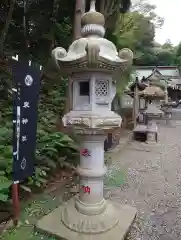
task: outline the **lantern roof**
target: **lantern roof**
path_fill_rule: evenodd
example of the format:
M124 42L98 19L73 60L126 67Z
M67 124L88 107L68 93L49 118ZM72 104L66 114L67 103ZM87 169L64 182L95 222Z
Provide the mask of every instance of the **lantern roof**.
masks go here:
M147 87L142 91L140 93L139 91L139 95L147 97L163 98L165 95L164 91L159 87L157 86L149 86Z
M100 13L96 11L95 6L96 0L91 0L89 12L85 13L82 17L82 26L81 30L82 38L76 40L72 43L67 51L63 48L59 47L55 48L52 52L52 56L61 72L69 75L74 72L89 71L94 71L107 72L113 74L124 70L128 65L132 64L133 54L130 49L125 48L118 52L115 45L110 41L104 38L105 32L104 23L105 25L105 20L104 16Z

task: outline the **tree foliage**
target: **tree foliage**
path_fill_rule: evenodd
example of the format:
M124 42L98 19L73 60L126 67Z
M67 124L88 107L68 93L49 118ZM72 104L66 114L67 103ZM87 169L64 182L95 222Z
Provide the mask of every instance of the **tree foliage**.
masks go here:
M139 0L134 4L132 5L131 10L123 15L120 15L117 26L114 32L108 32L107 36L120 48L126 47L131 48L134 53L134 64L137 65L171 65L180 64L179 56L181 56L178 50L180 46L174 47L169 39L162 45L155 42L155 31L157 28L161 28L164 23L164 19L156 14L155 9L156 7L145 0Z
M154 27L156 28L160 28L162 27L164 23L164 19L156 14L155 9L156 11L156 6L152 4L151 5L148 1L144 0L140 0L136 2L136 3L132 5L131 11L133 12L137 12L139 13L145 17L152 23L153 23Z
M0 20L1 33L0 40L1 47L0 64L0 106L2 110L0 114L0 176L0 201L6 201L8 197L9 182L11 185L12 163L12 93L11 89L13 84L11 72L9 69L7 58L16 53L20 55L29 54L29 58L33 59L43 65L44 70L41 83L40 100L38 109L39 115L37 139L36 162L36 171L34 176L26 181L26 187L40 187L46 184L49 177L58 168L69 165L70 166L76 164L78 150L74 141L62 133L56 133L56 122L57 116L61 116L65 102L65 90L67 87L67 80L62 78L56 71L50 59L52 50L57 44L67 48L71 41L74 4L73 0L68 2L60 0L44 1L40 0L34 1L28 1L26 12L24 10L23 1L17 0L2 1L0 7L0 13L2 13ZM26 30L24 27L23 17L26 13ZM11 9L13 2L13 12Z

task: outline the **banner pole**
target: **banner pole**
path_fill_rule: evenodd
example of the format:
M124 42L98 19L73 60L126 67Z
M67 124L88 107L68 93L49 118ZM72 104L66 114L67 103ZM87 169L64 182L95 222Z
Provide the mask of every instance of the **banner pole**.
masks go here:
M20 215L20 206L19 191L19 181L15 181L14 183L13 181L12 188L12 195L13 211L13 220L14 226L18 226Z

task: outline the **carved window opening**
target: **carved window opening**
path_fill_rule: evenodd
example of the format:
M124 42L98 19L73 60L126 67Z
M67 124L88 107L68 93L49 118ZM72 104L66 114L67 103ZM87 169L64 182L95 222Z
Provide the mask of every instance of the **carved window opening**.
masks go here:
M109 81L107 80L101 80L97 79L95 83L95 93L96 97L103 97L108 95L109 83Z
M89 82L87 81L83 81L79 83L80 91L79 95L80 93L80 96L89 96L90 95L90 91Z

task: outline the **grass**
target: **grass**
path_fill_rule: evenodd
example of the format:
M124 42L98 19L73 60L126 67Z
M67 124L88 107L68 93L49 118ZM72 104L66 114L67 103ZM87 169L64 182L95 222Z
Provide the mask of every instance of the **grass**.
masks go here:
M107 166L108 169L104 178L104 185L108 187L119 187L125 183L126 179L126 174L123 170L116 166L118 165L114 163L114 159L117 157L115 153L106 153L105 156L105 162Z
M21 208L22 208L20 219L20 226L17 228L13 228L6 231L2 234L1 239L4 240L42 240L40 239L47 240L57 240L57 238L52 237L41 234L36 231L35 227L34 227L38 219L42 218L42 217L50 212L59 206L61 202L65 201L65 194L62 193L65 191L65 187L64 189L58 189L54 192L49 194L45 193L37 195L34 199L22 204ZM67 191L66 193L66 198L67 198L71 197L69 193Z
M47 214L56 208L62 203L66 200L68 200L72 195L66 190L70 188L71 183L67 185L67 189L63 188L57 189L53 192L48 194L49 193L43 193L35 196L34 199L30 200L26 203L22 203L20 220L21 224L20 227L10 229L4 232L0 238L0 239L5 240L58 240L58 238L53 237L38 233L34 227L38 219L40 219ZM115 167L117 166L112 165L112 159L108 157L107 159L108 171L105 177L104 182L106 186L113 186L118 187L123 184L124 184L125 180L125 174L119 169Z
M104 183L106 186L110 187L112 186L119 187L125 183L126 175L122 170L115 167L116 166L111 166L113 167L109 168L105 176Z

